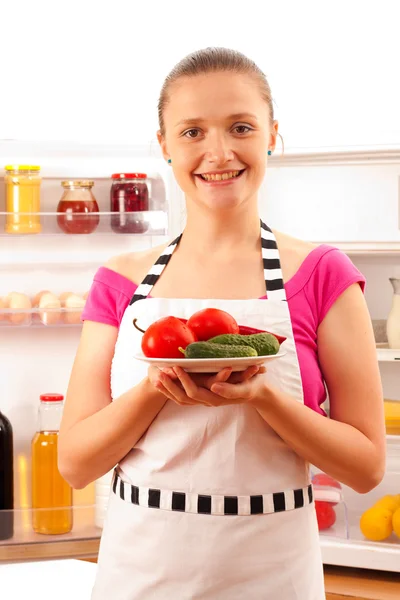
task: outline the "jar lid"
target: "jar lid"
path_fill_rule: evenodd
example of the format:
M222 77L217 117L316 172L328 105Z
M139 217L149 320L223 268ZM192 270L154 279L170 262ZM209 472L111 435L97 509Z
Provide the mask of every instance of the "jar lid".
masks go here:
M64 400L64 396L61 394L51 393L47 393L49 394L44 394L40 395L40 401L43 402L47 402L62 401Z
M29 171L28 170L34 171L38 171L40 170L40 166L34 165L8 165L4 167L6 171L19 170Z
M60 182L63 187L93 187L94 185L94 181L92 180L65 180Z
M111 175L112 179L143 179L147 178L147 175L143 173L116 173Z

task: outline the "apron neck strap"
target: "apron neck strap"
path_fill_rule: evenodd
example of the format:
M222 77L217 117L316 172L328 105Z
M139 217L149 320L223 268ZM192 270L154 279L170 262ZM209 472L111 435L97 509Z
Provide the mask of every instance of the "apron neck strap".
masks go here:
M279 251L275 237L271 229L260 220L261 232L262 258L263 262L265 283L268 300L286 301L286 296L281 269ZM145 299L150 295L151 291L169 262L183 235L181 234L166 247L136 290L130 302L131 305L138 300Z

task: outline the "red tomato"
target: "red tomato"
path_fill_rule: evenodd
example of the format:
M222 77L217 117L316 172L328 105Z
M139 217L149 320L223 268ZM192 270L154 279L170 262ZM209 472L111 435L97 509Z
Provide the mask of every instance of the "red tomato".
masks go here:
M141 347L145 356L153 358L184 358L182 352L180 352L179 347L185 349L188 344L197 341L195 334L189 328L189 327L178 318L172 316L168 316L160 319L151 324L145 332L142 339Z
M330 476L324 473L318 473L312 477L312 483L316 485L330 487L334 487L339 489L343 489L340 483L336 480ZM331 502L330 504L333 506L337 505L337 503Z
M332 477L328 475L325 473L318 473L313 476L312 480L314 484L324 486L335 487L339 489L343 489L340 483Z
M208 308L197 312L192 315L187 322L187 326L194 332L199 342L200 341L206 341L218 335L227 334L235 334L239 333L239 326L234 318L228 312L213 308Z
M320 501L315 501L315 506L318 524L318 528L320 531L328 529L333 526L336 521L336 514L334 509L331 503Z

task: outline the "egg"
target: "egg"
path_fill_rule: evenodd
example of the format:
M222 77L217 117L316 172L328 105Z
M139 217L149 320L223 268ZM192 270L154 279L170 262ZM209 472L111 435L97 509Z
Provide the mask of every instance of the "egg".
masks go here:
M43 295L51 293L49 290L42 290L35 295L32 301L32 306L35 308L39 307L40 300Z
M59 295L59 299L62 307L65 307L65 303L68 297L74 295L73 292L63 292L63 293Z
M31 320L31 314L32 304L30 298L25 294L16 292L12 292L5 298L5 303L7 308L17 311L22 311L23 308L28 310L25 312L19 312L11 313L7 316L10 322L15 325L30 324Z
M69 310L64 313L64 319L65 323L70 324L80 324L81 320L80 318L83 309L85 305L85 300L80 296L76 294L70 294L65 301L65 308ZM72 309L78 309L76 310L70 310Z
M54 325L58 323L61 319L61 303L59 299L55 294L49 292L43 294L40 298L39 304L39 308L44 310L40 310L39 315L41 320L43 324L48 325Z
M5 301L0 296L0 321L4 320L6 317L7 316L3 313L1 311L6 308Z

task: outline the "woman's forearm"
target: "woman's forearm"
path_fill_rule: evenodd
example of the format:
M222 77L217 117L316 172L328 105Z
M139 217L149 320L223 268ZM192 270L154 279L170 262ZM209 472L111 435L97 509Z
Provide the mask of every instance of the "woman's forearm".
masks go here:
M73 488L79 489L84 487L109 471L127 454L142 436L166 403L167 398L155 390L147 378L140 383L96 413L77 423L64 433L59 442L58 462L60 472Z
M366 493L375 487L382 479L385 468L385 458L383 450L376 447L371 440L360 431L351 425L330 419L312 410L285 394L266 387L265 394L253 404L262 417L289 446L300 456L313 465L360 493Z

